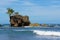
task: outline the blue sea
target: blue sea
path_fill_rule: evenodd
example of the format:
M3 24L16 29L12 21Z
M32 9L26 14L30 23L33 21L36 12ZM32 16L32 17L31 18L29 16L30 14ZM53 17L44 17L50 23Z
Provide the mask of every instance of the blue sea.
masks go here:
M29 28L15 28L6 26L4 27L0 27L0 40L60 40L60 28L58 27L54 28L54 27L49 28L51 27L41 27Z

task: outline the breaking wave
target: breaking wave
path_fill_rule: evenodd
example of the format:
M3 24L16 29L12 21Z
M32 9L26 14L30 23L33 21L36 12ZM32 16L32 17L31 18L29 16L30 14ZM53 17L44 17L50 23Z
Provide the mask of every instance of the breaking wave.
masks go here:
M43 35L54 36L60 36L60 32L52 31L46 31L34 30L33 32L37 34L38 35Z

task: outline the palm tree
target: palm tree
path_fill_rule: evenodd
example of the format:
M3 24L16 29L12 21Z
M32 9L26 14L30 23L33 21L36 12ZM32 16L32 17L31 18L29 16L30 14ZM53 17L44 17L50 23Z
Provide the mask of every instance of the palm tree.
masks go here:
M10 8L7 8L7 15L8 13L10 19L11 15L12 13L13 15L14 10ZM11 25L11 22L10 23Z
M13 14L14 10L10 8L7 8L7 15L8 13L10 18L11 14Z

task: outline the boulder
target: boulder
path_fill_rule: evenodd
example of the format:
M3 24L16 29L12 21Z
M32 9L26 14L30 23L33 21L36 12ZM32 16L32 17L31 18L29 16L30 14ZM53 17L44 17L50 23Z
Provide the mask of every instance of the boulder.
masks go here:
M28 26L35 27L39 27L41 25L37 23L33 23L35 24L31 24Z

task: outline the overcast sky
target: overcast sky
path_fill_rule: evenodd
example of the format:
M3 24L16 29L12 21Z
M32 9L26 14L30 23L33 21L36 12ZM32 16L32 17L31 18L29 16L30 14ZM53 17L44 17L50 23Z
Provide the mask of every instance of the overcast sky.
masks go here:
M8 24L9 22L9 17L7 13L6 15L6 11L8 11L5 9L10 8L11 8L15 10L15 11L20 13L22 15L28 15L30 17L30 21L33 23L47 23L48 24L49 23L60 24L60 0L0 0L0 24Z

